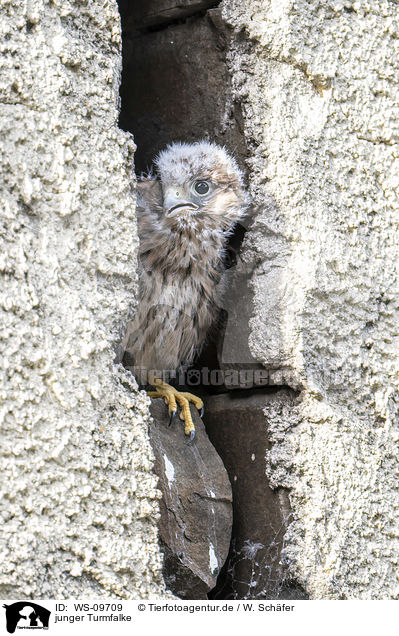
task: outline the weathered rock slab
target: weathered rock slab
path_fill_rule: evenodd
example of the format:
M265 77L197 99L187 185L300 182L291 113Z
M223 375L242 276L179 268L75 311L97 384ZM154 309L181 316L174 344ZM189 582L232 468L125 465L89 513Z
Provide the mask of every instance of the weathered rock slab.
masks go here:
M135 300L137 287L135 259L137 246L132 170L134 146L130 137L117 128L120 66L120 21L115 0L82 2L8 1L1 3L0 162L0 303L1 349L0 362L2 495L0 502L0 595L2 599L31 598L129 598L168 597L161 576L162 563L157 538L158 494L147 433L148 401L123 369L113 364L115 348Z
M227 57L236 99L241 99L245 134L251 149L250 193L259 213L240 257L245 261L256 256L256 267L250 281L253 297L249 344L252 355L269 370L274 382L301 388L301 402L290 411L273 414L273 448L269 474L275 485L290 485L293 521L286 537L286 556L292 575L303 583L312 599L399 599L397 570L399 550L397 457L398 453L398 351L399 291L397 269L399 254L397 176L399 125L398 70L397 3L383 1L310 3L294 1L225 0L220 4L223 16L234 30Z
M217 577L225 561L229 550L232 522L232 499L231 488L226 470L220 458L208 438L202 421L192 408L196 430L196 437L192 442L185 436L183 424L178 417L169 428L167 408L161 399L152 401L151 410L153 421L150 427L150 437L155 459L155 471L159 478L159 487L163 495L161 502L160 538L164 546L165 561L164 574L166 584L178 596L188 599L196 599L207 598L207 592L215 586Z

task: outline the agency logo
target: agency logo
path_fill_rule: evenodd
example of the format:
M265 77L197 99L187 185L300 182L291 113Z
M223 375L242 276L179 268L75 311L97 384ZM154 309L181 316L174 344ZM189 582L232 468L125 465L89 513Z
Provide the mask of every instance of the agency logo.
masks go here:
M48 629L49 619L51 612L47 609L37 604L30 601L20 601L9 605L4 604L3 606L6 611L6 627L8 632L12 634L14 633L16 629Z

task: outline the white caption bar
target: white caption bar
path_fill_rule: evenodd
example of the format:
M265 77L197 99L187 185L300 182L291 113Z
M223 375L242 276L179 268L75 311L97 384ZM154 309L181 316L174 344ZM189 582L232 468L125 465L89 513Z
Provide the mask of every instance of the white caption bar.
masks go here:
M397 624L398 603L394 601L227 601L208 601L152 600L132 601L110 600L24 600L16 599L0 601L0 616L1 634L14 634L18 636L31 636L34 630L35 636L94 635L103 636L111 634L121 635L144 634L150 636L181 633L186 629L198 631L204 629L216 634L218 629L223 634L246 636L247 630L255 630L261 634L320 636L358 634L365 636L391 632L392 626Z

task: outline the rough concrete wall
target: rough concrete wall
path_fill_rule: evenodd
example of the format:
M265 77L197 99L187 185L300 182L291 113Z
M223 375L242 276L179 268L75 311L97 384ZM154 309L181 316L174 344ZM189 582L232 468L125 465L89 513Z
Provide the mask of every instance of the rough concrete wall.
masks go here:
M156 529L159 496L152 470L152 455L147 437L148 401L113 362L115 346L134 300L136 243L132 167L133 143L117 127L120 62L120 26L115 1L6 0L1 7L1 172L3 179L1 194L1 332L3 348L1 390L2 465L0 597L139 597L163 595Z
M273 484L290 487L294 518L286 538L285 554L293 576L298 578L313 598L399 598L397 570L399 556L398 417L398 344L399 300L397 278L399 243L397 215L399 104L397 83L399 52L397 33L399 13L396 3L378 0L310 2L304 0L226 1L221 4L224 17L236 32L229 60L236 97L243 101L246 139L251 150L251 192L260 213L244 247L243 259L256 262L252 280L255 302L250 341L252 353L271 370L271 381L302 389L294 410L283 403L268 407L268 420L274 422L269 470Z

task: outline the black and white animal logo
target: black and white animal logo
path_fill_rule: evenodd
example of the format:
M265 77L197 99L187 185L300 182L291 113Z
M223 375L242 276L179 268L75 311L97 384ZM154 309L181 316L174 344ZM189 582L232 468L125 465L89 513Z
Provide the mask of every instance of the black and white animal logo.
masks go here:
M37 604L30 601L20 601L9 605L4 604L3 606L6 610L6 626L8 633L13 634L17 628L22 629L48 629L49 620L51 612L47 609Z

